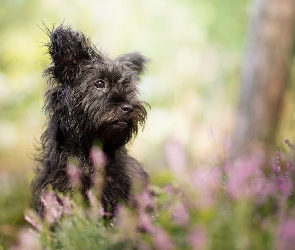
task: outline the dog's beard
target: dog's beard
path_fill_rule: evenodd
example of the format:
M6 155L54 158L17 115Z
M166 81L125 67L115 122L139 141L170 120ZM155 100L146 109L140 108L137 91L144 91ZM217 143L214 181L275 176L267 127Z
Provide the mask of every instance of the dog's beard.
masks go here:
M106 147L110 148L114 148L122 146L128 142L132 136L132 133L130 128L126 123L122 124L118 123L111 123L107 124L104 124L106 125L100 127L100 131L98 131L98 139L101 140L102 144Z
M96 139L100 140L105 147L114 148L122 146L129 142L133 138L137 135L140 126L144 126L147 114L145 108L141 105L134 105L134 112L128 117L123 115L121 116L115 115L115 112L111 112L102 116L96 130L97 132Z

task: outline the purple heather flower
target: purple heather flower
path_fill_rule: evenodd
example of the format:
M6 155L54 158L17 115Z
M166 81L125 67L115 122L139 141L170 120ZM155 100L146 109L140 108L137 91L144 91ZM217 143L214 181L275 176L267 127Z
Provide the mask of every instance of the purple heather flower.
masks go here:
M60 205L62 206L62 210L63 214L71 215L73 211L73 209L76 209L76 207L74 203L69 197L65 196L66 197L59 198Z
M291 164L289 163L287 163L287 168L288 172L294 172L294 169L293 169Z
M92 190L88 190L87 192L87 196L90 204L92 208L93 207L95 208L98 207L98 203L97 199L93 193Z
M139 206L143 209L149 208L153 208L154 206L154 201L151 196L149 192L146 189L144 192L140 193L137 197L137 201L139 202Z
M276 234L277 249L282 250L286 250L293 249L293 248L295 245L295 222L294 218L283 218L279 223Z
M87 192L87 196L89 200L90 205L89 216L94 219L100 218L105 215L107 215L107 213L106 213L101 205L98 200L93 193L92 190L88 190Z
M71 186L76 187L80 186L81 184L81 176L79 171L77 167L73 165L68 165L66 170L69 177L69 179Z
M273 172L278 173L281 171L281 166L277 164L273 164L272 167Z
M259 203L263 200L268 193L265 192L269 190L269 180L265 176L261 168L263 164L263 158L259 155L253 155L250 157L240 159L235 162L231 165L227 167L227 173L228 177L227 188L229 193L231 197L237 200L247 198L252 199L256 199L255 201Z
M176 201L176 202L172 207L171 216L173 220L176 224L180 226L184 226L187 225L190 219L189 213L188 212L186 208L182 202L178 201Z
M35 232L29 229L23 229L20 233L18 237L18 245L11 248L13 250L39 250L43 249L38 236Z
M40 223L40 219L37 215L37 214L32 211L27 211L29 212L26 212L25 216L25 220L33 226L36 231L41 232L43 228L41 221Z
M187 167L187 160L186 153L184 148L179 141L174 138L169 138L166 142L166 143L164 147L164 152L168 167L175 175L178 175L184 173Z
M220 187L221 183L221 173L219 169L217 168L212 169L208 168L200 168L195 171L192 176L192 183L198 196L198 201L201 208L211 207L213 203L214 203L216 194L218 191Z
M165 231L160 228L154 228L153 232L152 233L152 238L155 249L164 250L171 250L175 249L173 244L169 236Z
M207 249L207 234L205 230L205 229L198 228L196 229L195 229L190 233L188 237L188 241L192 250L203 250Z
M138 219L139 227L146 232L151 235L155 249L164 249L162 250L168 249L166 250L174 249L174 247L168 235L167 235L165 231L158 227L153 224L153 217L149 214L147 213L143 207L139 207L138 214Z
M292 193L293 188L292 181L287 179L285 176L280 175L280 176L277 177L278 186L280 190L283 194L283 195L288 196L290 196Z
M170 197L171 196L173 195L173 187L172 186L168 184L169 185L166 185L164 189Z
M57 200L56 195L53 191L49 191L45 193L42 196L41 200L44 205L45 209L45 220L50 224L52 224L62 216L63 210L62 206L61 206Z
M107 162L107 157L106 155L100 148L96 147L92 147L90 153L90 155L96 169L97 169L101 168L105 166Z
M152 233L154 230L154 226L152 222L152 217L150 216L145 212L140 209L139 212L139 224L140 228L150 233Z

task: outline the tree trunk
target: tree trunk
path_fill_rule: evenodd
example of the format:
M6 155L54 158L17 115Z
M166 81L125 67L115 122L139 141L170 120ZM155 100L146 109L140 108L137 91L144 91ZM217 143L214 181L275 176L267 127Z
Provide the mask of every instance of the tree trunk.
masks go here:
M274 144L277 126L279 121L281 108L289 76L293 49L295 22L295 0L254 0L250 20L250 24L248 34L247 52L242 71L241 87L240 94L240 102L238 112L236 126L233 135L233 140L232 144L234 152L241 153L252 149L256 143L261 143L265 149Z

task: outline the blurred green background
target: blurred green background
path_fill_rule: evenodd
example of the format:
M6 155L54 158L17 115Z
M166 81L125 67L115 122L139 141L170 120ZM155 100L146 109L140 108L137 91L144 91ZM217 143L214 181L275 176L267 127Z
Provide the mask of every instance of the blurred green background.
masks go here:
M13 244L19 227L24 223L23 213L29 207L30 197L29 183L33 176L33 170L36 166L33 160L34 147L39 139L45 122L45 117L42 111L43 97L46 81L42 77L42 71L50 62L43 45L48 40L43 30L43 23L50 28L63 22L86 34L98 48L113 57L133 50L140 51L152 60L140 86L143 98L151 105L145 129L129 147L131 154L144 164L146 169L152 176L155 183L162 185L165 181L166 164L163 149L166 139L175 138L187 148L190 157L204 160L212 157L212 149L218 155L218 143L226 143L233 127L240 79L240 70L244 51L248 17L249 1L243 0L119 0L97 1L43 0L0 0L0 221L0 244L7 246Z

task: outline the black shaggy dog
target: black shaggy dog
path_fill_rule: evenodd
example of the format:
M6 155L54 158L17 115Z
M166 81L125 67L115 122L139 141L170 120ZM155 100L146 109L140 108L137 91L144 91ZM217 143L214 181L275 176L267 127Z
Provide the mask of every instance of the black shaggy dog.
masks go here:
M32 182L33 204L34 208L40 216L44 217L44 206L41 198L50 185L55 190L65 193L72 189L67 171L67 166L71 158L75 158L78 163L83 195L87 196L87 192L93 185L94 164L90 154L94 141L99 141L108 159L105 168L104 186L101 199L104 210L113 213L119 201L128 202L132 195L132 188L135 184L144 187L148 184L149 177L136 160L128 155L125 146L137 133L140 125L144 125L147 114L144 102L139 99L137 85L139 81L139 76L143 71L147 62L147 58L136 52L125 54L115 59L111 59L97 50L90 40L81 33L63 25L52 30L46 29L50 40L46 45L52 61L51 65L43 72L48 80L48 88L45 94L45 103L44 108L48 118L47 127L41 138L40 156L36 158L40 165Z

